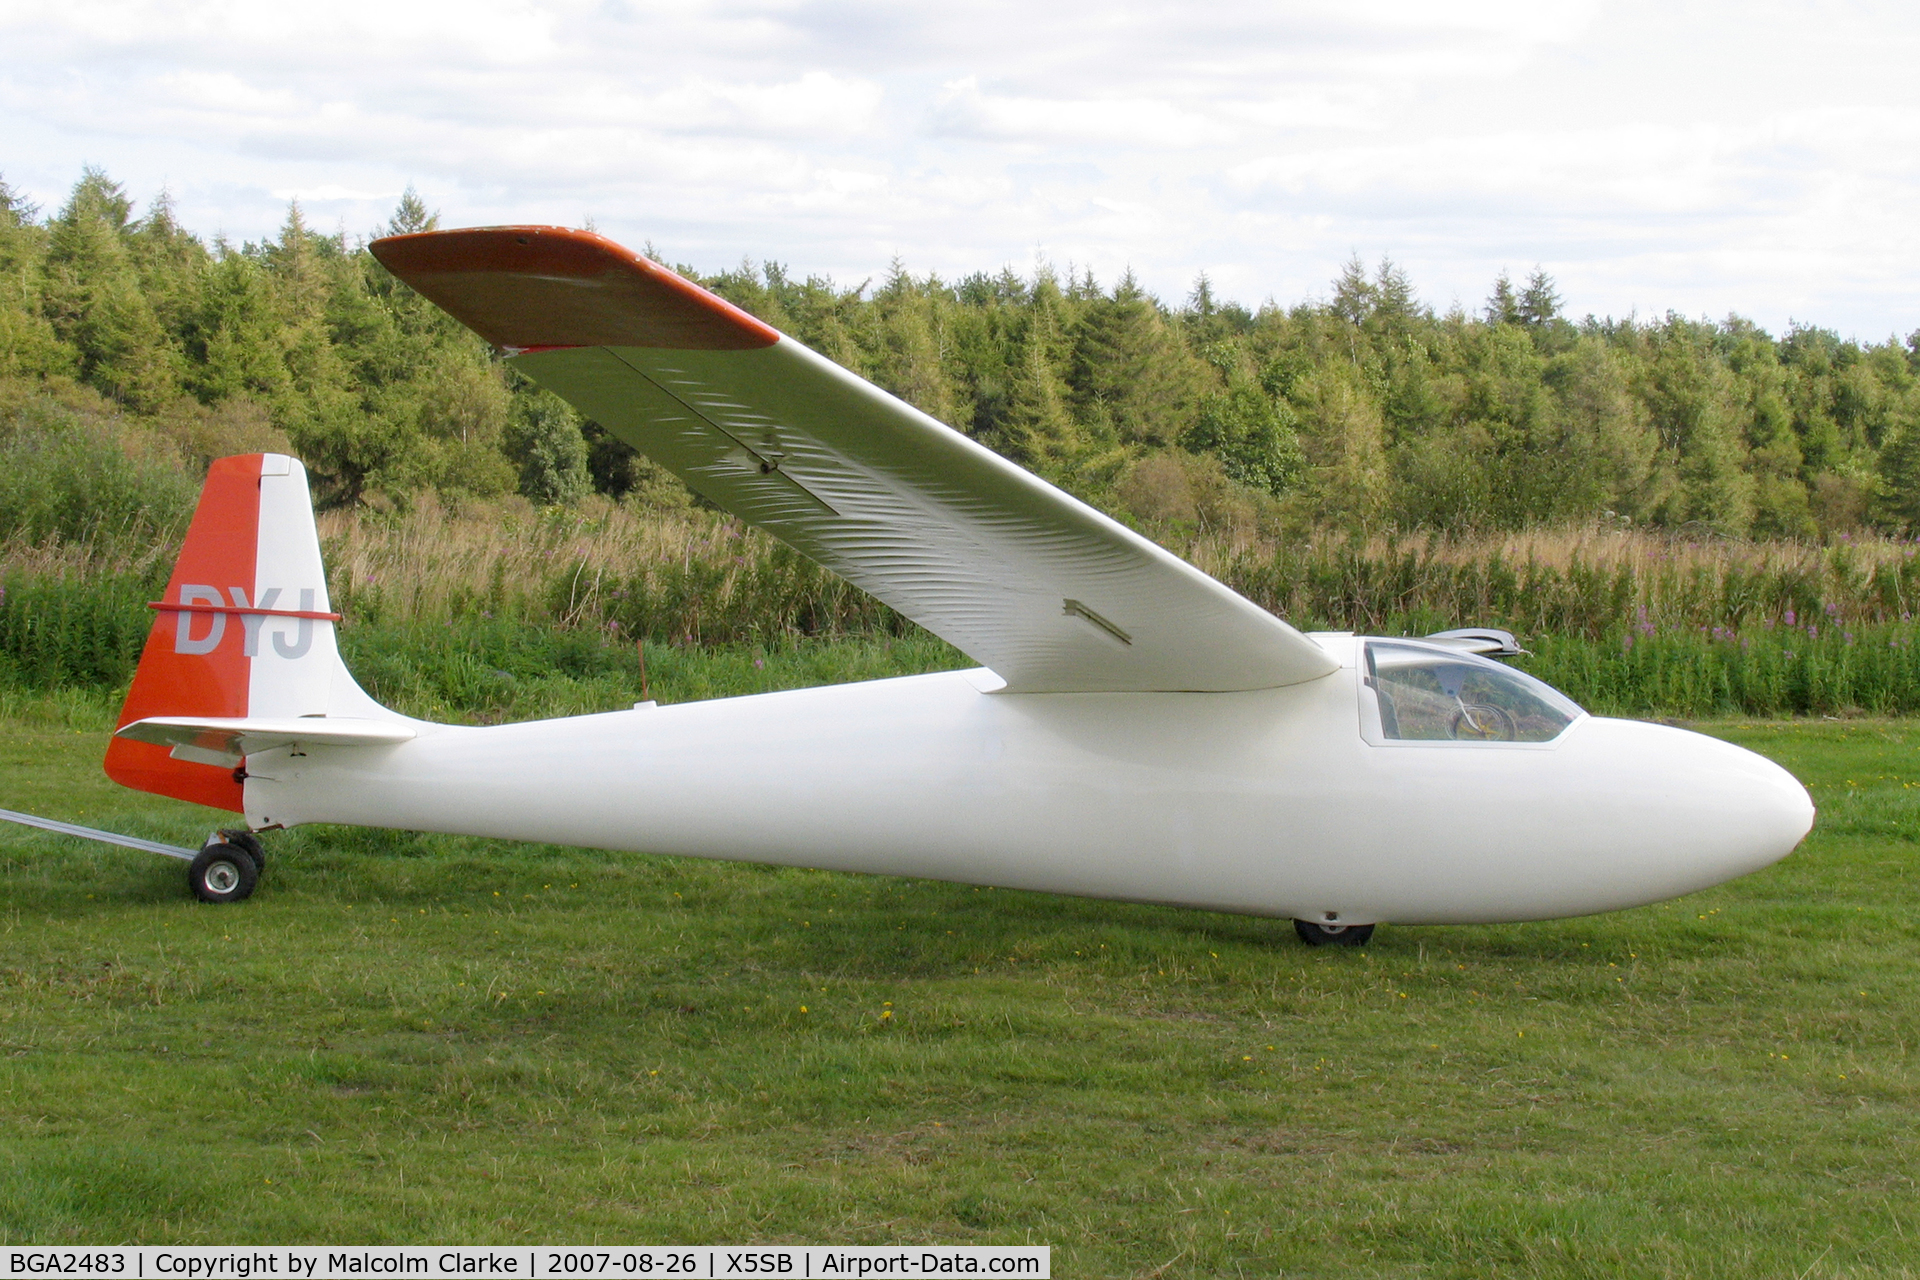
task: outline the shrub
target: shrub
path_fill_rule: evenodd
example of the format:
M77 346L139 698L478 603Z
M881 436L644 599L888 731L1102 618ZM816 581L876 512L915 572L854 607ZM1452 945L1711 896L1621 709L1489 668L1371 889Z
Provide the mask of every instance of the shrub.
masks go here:
M190 517L200 487L172 449L157 437L113 417L77 411L43 394L0 400L0 542L130 544L177 539Z

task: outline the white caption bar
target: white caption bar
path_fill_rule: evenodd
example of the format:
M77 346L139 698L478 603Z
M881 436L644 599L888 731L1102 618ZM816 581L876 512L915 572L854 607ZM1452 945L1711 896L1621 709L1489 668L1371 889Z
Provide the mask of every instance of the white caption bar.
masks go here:
M753 1277L757 1280L844 1280L848 1278L964 1276L1050 1278L1049 1246L744 1246L683 1247L443 1246L108 1247L102 1248L0 1247L0 1280L22 1277L74 1277L84 1280L338 1280L459 1277L482 1280L571 1280L590 1277L663 1277L675 1280Z

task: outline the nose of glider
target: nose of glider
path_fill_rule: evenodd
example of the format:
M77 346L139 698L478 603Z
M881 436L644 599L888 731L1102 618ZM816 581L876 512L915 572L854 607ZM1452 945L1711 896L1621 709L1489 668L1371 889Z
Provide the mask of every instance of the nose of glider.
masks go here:
M1726 834L1717 852L1724 875L1728 879L1767 867L1789 855L1811 830L1816 811L1807 789L1787 769L1751 751L1698 734L1702 744L1697 786L1712 800L1715 813L1729 815L1718 819L1726 823Z
M1708 887L1769 866L1790 854L1811 829L1816 810L1805 787L1786 769L1756 753L1712 737L1659 725L1603 721L1630 738L1639 763L1647 803L1643 814L1651 844L1664 848L1672 862L1667 871L1691 890Z

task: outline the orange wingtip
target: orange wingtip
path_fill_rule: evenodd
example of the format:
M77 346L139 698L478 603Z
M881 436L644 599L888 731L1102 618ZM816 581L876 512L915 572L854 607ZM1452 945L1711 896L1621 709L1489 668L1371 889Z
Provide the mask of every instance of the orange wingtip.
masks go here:
M513 350L582 346L626 346L691 350L739 350L766 347L779 340L778 332L702 287L596 233L555 227L519 226L429 232L377 239L368 248L388 270L496 346Z

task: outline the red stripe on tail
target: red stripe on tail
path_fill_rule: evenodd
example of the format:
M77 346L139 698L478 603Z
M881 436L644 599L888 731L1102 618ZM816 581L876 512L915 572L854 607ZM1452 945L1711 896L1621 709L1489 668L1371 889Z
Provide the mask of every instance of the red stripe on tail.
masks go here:
M152 627L118 725L153 716L241 717L248 714L251 659L243 653L244 627L230 622L223 611L162 609ZM223 458L213 463L162 604L233 604L232 587L251 594L255 587L262 454ZM108 777L125 786L241 813L243 788L233 769L172 758L165 746L113 738L104 765Z

